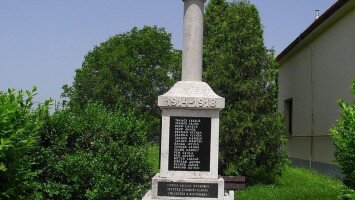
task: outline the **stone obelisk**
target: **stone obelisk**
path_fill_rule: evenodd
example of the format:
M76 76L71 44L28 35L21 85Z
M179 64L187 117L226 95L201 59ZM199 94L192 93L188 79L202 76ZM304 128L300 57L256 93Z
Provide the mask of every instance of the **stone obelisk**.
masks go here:
M160 173L156 174L152 180L152 189L147 193L143 199L185 199L189 200L208 199L228 199L228 197L224 197L224 181L218 174L219 125L219 112L225 107L225 99L214 93L208 84L202 81L203 32L203 26L204 4L206 0L183 0L184 4L184 36L182 70L182 81L177 82L167 93L158 97L158 104L162 111L162 125L160 161Z

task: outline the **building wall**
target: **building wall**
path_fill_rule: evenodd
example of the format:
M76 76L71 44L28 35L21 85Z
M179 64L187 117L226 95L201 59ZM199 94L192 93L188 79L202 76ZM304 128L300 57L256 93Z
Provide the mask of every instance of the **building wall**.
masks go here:
M334 124L339 117L339 107L336 101L341 98L349 102L355 99L351 93L350 88L352 81L355 77L355 8L346 15L320 34L312 41L306 45L291 57L281 66L279 76L279 95L278 104L280 113L284 113L284 101L290 98L293 98L293 133L286 148L290 157L305 160L310 160L322 163L335 164L333 156L334 149L329 134L329 130Z

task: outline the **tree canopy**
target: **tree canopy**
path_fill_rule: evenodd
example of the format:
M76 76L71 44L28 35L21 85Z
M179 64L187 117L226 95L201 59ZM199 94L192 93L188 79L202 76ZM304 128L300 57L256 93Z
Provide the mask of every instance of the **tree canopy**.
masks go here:
M171 42L171 35L162 28L154 27L143 27L142 29L134 28L129 32L122 34L117 34L93 49L86 55L81 68L77 70L72 87L64 86L64 96L70 97L70 106L82 107L91 101L99 101L107 108L113 108L118 107L122 110L135 110L138 115L151 122L152 126L151 129L154 135L158 132L159 116L160 111L156 103L158 95L165 93L172 85L174 81L180 74L176 71L180 65L180 51L173 49Z
M248 177L249 182L272 182L276 176L281 173L281 169L285 161L285 154L281 149L285 142L286 135L281 116L277 111L277 87L276 83L277 69L273 54L268 51L264 45L263 32L257 8L248 1L241 1L229 3L225 0L211 0L206 9L205 19L204 48L204 78L218 94L226 98L226 108L221 112L220 162L221 160L220 170L222 174L233 175L244 175Z

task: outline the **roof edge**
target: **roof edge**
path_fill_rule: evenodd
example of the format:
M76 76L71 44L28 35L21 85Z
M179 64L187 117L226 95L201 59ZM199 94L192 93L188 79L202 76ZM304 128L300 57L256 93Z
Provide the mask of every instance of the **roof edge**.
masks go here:
M276 61L280 61L289 53L300 43L306 38L316 29L326 21L332 16L347 3L351 1L349 0L339 0L335 3L328 9L317 19L304 31L292 42L276 57Z

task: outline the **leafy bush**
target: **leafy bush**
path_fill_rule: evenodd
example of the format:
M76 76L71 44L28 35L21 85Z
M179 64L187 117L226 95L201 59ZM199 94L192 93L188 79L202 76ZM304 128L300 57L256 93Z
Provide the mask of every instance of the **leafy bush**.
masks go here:
M342 100L339 100L339 105L342 109L341 116L334 127L331 130L331 135L333 139L333 142L335 146L335 157L345 175L344 183L351 188L355 190L355 104L353 101L352 105L348 104ZM354 96L355 94L355 79L352 86Z
M35 94L36 88L31 91L17 91L10 89L6 92L0 92L0 199L22 199L33 198L36 190L38 189L38 182L34 181L34 177L39 173L33 169L33 157L31 156L35 148L38 144L38 139L37 134L42 125L44 116L46 116L48 112L48 108L50 101L46 101L43 105L39 105L37 109L33 109L33 98Z
M77 110L65 109L54 113L42 128L41 133L41 148L40 152L37 156L38 162L38 168L42 170L39 176L39 182L41 182L42 199L133 199L141 197L147 186L148 180L152 173L152 169L147 162L145 149L141 147L146 144L146 134L148 130L147 126L143 121L132 116L132 113L124 112L124 113L119 110L111 111L106 110L102 104L90 103L85 106L83 110Z
M228 175L243 175L248 177L248 183L273 182L281 172L287 158L282 148L286 141L286 134L282 117L277 111L277 66L273 54L269 54L263 43L263 32L258 12L255 6L247 1L238 1L229 3L225 0L211 0L206 9L205 22L205 44L204 48L205 56L204 64L206 80L217 93L226 98L226 108L221 112L220 167L220 173Z

